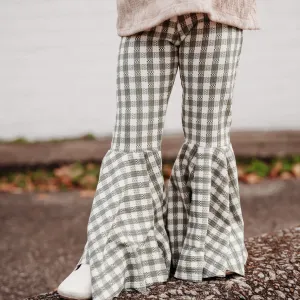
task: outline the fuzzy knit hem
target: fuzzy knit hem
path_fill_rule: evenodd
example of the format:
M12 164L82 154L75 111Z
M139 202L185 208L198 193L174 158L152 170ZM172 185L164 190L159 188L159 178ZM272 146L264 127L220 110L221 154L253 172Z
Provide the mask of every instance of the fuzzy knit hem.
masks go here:
M117 34L120 36L128 36L136 33L141 31L149 29L174 16L189 13L206 13L211 21L222 23L232 26L247 30L257 30L261 29L261 27L256 13L256 9L250 7L249 11L246 18L242 18L236 15L232 12L228 10L221 11L214 8L213 6L201 3L197 3L190 1L178 4L174 4L162 10L160 10L159 14L154 17L148 18L144 18L141 20L135 22L133 17L130 22L128 21L124 22L121 17L121 11L119 11L117 22Z

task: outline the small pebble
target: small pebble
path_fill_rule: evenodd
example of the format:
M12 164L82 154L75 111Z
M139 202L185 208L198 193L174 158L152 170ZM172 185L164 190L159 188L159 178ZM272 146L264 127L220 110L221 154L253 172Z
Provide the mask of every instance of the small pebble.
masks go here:
M258 277L263 278L264 278L264 275L261 271L258 275Z
M251 300L263 300L263 297L262 297L258 295L253 295L251 298Z
M283 299L285 299L286 298L284 293L278 290L276 292L279 297Z

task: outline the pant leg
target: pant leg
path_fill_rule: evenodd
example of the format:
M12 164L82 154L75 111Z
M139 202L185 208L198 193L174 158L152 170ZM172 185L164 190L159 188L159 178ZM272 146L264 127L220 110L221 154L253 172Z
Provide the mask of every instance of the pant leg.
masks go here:
M171 260L171 255L168 238L162 217L163 205L163 185L161 153L161 141L165 114L169 98L178 68L178 48L172 44L172 39L175 32L175 22L167 21L159 26L131 36L121 38L118 57L117 76L117 109L111 147L103 158L97 187L88 224L88 239L82 259L88 262L91 267L93 300L100 300L111 299L116 296L124 289L132 288L142 292L146 292L146 286L156 282L163 282L168 279Z
M236 163L229 136L231 121L233 89L242 45L243 33L241 29L223 24L210 21L206 14L191 14L189 18L181 16L182 32L182 40L179 47L179 64L180 74L183 90L182 115L182 122L185 140L179 152L173 167L167 189L167 229L170 239L174 277L183 279L201 282L204 277L225 276L226 269L244 275L244 267L247 257L247 253L244 243L244 226L240 204Z

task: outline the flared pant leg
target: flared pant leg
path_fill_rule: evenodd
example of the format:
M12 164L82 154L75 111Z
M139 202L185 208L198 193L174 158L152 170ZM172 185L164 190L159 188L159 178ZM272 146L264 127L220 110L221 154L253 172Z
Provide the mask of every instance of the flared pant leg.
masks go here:
M172 42L175 31L175 23L170 20L152 29L127 37L121 37L118 57L117 76L117 106L115 124L110 148L104 157L100 169L99 180L93 202L88 224L88 236L83 255L78 264L87 263L91 266L93 300L100 300L111 299L116 296L124 289L135 289L141 292L146 292L146 286L156 282L166 282L169 276L171 257L169 242L163 218L164 203L163 190L164 181L162 176L161 143L165 114L169 98L178 68L178 49Z
M207 15L192 14L189 16L180 16L182 41L179 47L179 68L183 91L182 114L182 123L185 138L172 169L171 176L167 186L165 198L168 206L164 216L167 221L166 226L170 241L172 257L172 273L176 278L194 281L201 281L205 277L225 276L226 269L244 276L244 267L247 257L247 251L244 244L244 226L240 204L238 178L235 158L229 135L232 118L232 98L238 64L242 45L243 33L241 29L223 24L210 21Z

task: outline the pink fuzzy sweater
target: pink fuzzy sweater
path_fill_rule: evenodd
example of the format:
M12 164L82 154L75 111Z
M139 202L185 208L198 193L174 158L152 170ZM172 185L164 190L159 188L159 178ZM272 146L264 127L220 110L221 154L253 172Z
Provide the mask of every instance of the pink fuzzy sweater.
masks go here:
M213 21L228 24L243 29L260 29L260 25L257 17L256 0L117 0L117 11L118 15L117 22L117 32L119 36L127 36L152 27L173 16L193 12L202 12L207 13L209 18Z

